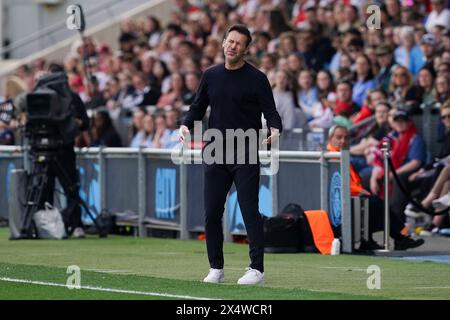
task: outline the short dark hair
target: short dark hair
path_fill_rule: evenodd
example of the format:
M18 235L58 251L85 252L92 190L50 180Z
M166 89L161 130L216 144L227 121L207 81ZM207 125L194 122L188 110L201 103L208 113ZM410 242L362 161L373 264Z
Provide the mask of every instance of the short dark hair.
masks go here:
M63 72L65 71L63 66L60 64L52 62L52 64L51 62L48 68L48 71L51 73L56 73Z
M246 26L242 24L236 24L232 26L231 26L226 33L225 39L226 38L227 38L230 32L235 31L247 37L246 46L247 47L249 46L252 41L252 37L250 32Z

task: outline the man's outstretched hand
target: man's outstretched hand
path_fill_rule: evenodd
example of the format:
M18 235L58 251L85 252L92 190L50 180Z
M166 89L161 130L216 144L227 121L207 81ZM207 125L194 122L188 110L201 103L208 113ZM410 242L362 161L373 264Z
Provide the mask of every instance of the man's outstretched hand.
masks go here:
M275 128L270 128L271 135L267 138L262 141L262 144L271 144L273 138L279 137L280 135L279 129Z
M181 125L179 129L179 141L182 143L184 143L186 137L187 136L185 135L189 133L189 130L187 126L183 125Z

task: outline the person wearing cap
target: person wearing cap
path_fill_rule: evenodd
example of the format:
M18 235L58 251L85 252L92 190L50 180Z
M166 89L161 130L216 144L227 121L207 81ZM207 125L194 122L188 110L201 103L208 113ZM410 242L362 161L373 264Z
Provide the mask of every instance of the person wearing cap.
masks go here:
M394 124L394 129L397 133L397 137L391 140L391 160L396 173L401 183L406 189L410 189L409 177L426 164L427 152L425 143L421 136L417 134L417 130L415 125L412 121L407 111L402 109L398 109L393 116ZM406 222L404 213L408 200L407 196L402 191L396 181L394 181L392 191L390 194L390 209L400 218L402 222ZM370 184L372 193L377 194L381 191L379 182L385 174L382 161L378 162L376 160L372 174Z
M446 28L450 28L450 10L446 6L448 0L430 0L432 6L432 10L428 16L425 26L428 32L432 32L434 25L442 25L446 27Z
M377 61L379 63L380 67L379 73L377 74L376 79L378 86L381 86L384 91L386 91L389 89L389 85L391 81L392 72L393 68L396 64L393 54L393 50L391 46L386 44L382 44L377 47L376 51Z
M434 59L436 51L436 48L437 42L434 36L434 35L427 33L428 34L424 34L421 40L420 44L420 48L422 52L423 56L423 63L422 67L426 67L434 70Z

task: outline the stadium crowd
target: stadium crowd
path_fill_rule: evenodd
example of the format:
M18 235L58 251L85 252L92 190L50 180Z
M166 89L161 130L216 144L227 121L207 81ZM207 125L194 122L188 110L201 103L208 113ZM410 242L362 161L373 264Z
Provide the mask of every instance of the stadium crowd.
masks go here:
M446 0L388 0L384 1L322 0L211 0L199 1L177 0L169 21L165 26L155 15L136 20L126 19L122 21L118 41L119 50L113 51L109 43L98 43L91 36L76 42L62 63L67 73L72 90L79 94L91 114L92 128L77 138L77 146L118 146L170 148L178 142L177 126L183 113L193 100L203 71L214 64L223 63L222 41L228 28L237 23L245 24L252 32L253 40L247 60L266 74L272 86L276 106L282 118L284 131L300 128L306 131L316 128L328 129L335 124L350 128L352 163L361 178L364 188L374 195L383 196L380 182L384 174L380 160L381 141L391 141L394 166L399 177L411 191L421 189L417 186L425 183L428 194L422 195L424 207L439 210L450 207L450 184L447 171L443 170L444 182L433 188L450 152L450 9ZM24 95L45 71L49 62L41 59L21 67L8 79L0 100L11 100L18 111L23 111ZM442 144L439 154L431 154L417 127L425 111L438 115L437 140ZM16 129L21 120L19 115L16 121L0 124L0 144L19 144L19 135ZM401 216L405 210L413 216L420 214L407 206L408 200L401 196L394 182L393 191L396 196L391 208ZM436 232L445 222L445 215L435 217L426 233ZM366 10L371 5L377 5L379 15L373 20L374 11Z

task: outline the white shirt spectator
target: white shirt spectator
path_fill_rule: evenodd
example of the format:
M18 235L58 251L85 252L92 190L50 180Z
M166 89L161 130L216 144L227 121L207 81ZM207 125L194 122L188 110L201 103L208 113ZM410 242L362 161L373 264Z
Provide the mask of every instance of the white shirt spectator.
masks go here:
M282 120L284 129L289 130L296 128L307 128L307 121L306 116L302 109L296 107L294 103L294 98L292 93L288 91L281 91L275 89L273 92L276 108Z
M432 11L429 15L425 25L426 30L431 33L433 31L433 27L437 25L441 25L447 28L450 28L450 9L446 8L438 14L436 11Z

